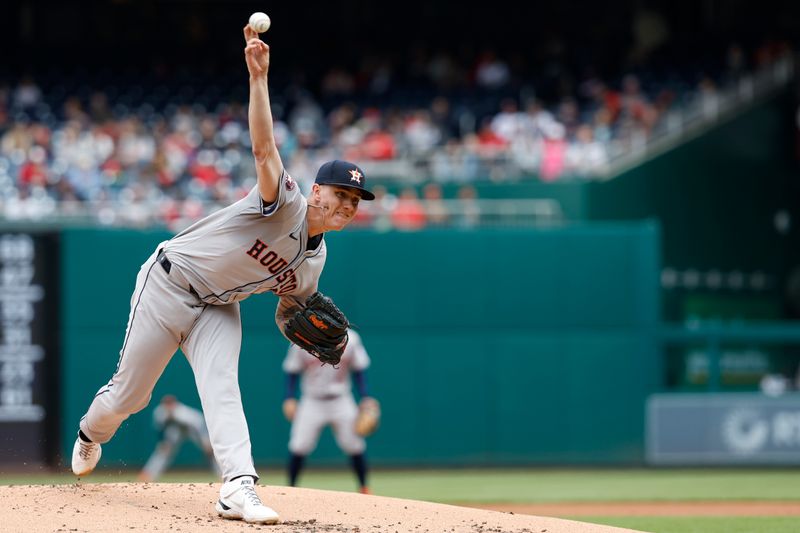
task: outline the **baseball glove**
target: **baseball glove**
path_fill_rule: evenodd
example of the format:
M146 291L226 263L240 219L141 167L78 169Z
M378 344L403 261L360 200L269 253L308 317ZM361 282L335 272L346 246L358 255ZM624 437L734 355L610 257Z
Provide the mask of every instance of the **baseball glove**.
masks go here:
M355 423L355 430L358 435L365 437L372 435L377 429L379 425L381 416L381 411L379 402L375 399L370 397L364 397L359 404L359 411Z
M300 347L318 358L321 362L335 365L339 363L348 341L347 331L349 324L347 319L330 298L316 292L307 298L304 308L296 313L286 323L284 331L288 339Z

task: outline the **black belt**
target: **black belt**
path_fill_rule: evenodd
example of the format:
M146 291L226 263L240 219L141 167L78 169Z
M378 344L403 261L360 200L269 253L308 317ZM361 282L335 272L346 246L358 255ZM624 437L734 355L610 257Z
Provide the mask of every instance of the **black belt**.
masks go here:
M341 397L343 395L339 394L331 394L327 395L324 395L315 397L315 399L322 401L329 401L337 399Z
M171 270L172 266L163 249L158 251L156 259L157 261L162 267L167 274L169 274ZM199 300L199 295L191 285L189 285L188 289L190 293L197 297Z
M156 259L168 275L171 270L171 263L167 257L164 250L162 248L158 253Z

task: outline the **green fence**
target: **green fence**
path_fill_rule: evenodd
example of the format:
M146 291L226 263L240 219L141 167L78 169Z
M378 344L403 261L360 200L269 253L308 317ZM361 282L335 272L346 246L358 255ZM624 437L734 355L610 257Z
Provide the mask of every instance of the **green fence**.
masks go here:
M643 458L644 399L662 385L662 373L655 332L659 319L659 228L652 222L597 224L535 230L433 231L418 233L355 231L327 235L330 256L319 287L337 301L359 328L374 362L369 375L372 391L383 403L384 424L368 445L372 462L381 465L537 464L558 463L586 464L639 463ZM97 389L109 379L115 367L128 316L130 295L139 266L166 233L98 230L68 230L63 234L63 326L62 451L67 455L79 420ZM289 428L280 411L284 383L280 365L287 345L274 325L275 296L260 294L242 303L244 334L240 367L240 381L257 464L276 464L284 461ZM104 450L104 465L140 466L157 439L150 420L156 400L142 412L130 418ZM155 399L168 392L199 406L190 368L179 352L154 390ZM327 433L314 456L315 463L337 463L343 460ZM189 449L178 458L183 463L203 462L199 453Z

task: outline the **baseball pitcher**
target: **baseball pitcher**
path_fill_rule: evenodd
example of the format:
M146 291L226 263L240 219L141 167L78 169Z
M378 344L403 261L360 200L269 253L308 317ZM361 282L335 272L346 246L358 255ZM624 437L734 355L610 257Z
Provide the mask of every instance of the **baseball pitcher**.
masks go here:
M378 403L368 395L366 376L366 371L370 364L370 359L358 333L350 329L348 345L338 366L323 365L312 355L295 345L291 345L283 362L283 369L287 376L286 396L283 405L284 416L292 423L289 445L290 457L288 465L288 478L290 486L295 486L305 459L316 448L322 429L331 425L338 447L350 457L352 467L358 480L360 492L368 494L365 433L372 433L359 428L360 413L367 408L359 409L352 393L351 374L355 382L363 406ZM300 401L295 400L298 379L300 383Z
M215 510L221 517L256 523L278 523L279 514L262 503L254 487L258 477L253 463L249 433L238 385L238 362L242 335L239 302L254 294L271 292L279 297L276 318L279 329L291 341L301 345L326 363L337 363L347 345L347 320L329 299L316 291L326 255L325 232L344 229L354 218L360 200L372 200L375 196L366 189L366 177L359 167L343 160L329 161L320 167L307 199L284 168L275 142L267 81L271 51L252 28L244 26L245 58L249 76L249 124L258 184L243 199L204 218L171 239L159 244L141 267L130 303L130 313L117 367L109 382L98 390L80 423L72 457L72 471L80 477L93 471L101 456L101 444L109 441L125 419L147 406L154 386L177 349L181 348L193 371L214 454L224 480Z

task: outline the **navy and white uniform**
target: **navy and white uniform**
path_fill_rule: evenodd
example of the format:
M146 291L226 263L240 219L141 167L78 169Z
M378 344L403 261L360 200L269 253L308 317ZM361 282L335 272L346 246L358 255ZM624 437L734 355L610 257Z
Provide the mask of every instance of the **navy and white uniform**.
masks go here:
M291 345L283 362L283 370L288 374L300 374L300 397L292 423L289 449L291 453L304 456L308 455L316 448L322 430L327 426L331 426L338 446L350 456L364 453L366 446L364 438L355 433L355 425L358 409L352 390L351 373L364 371L370 366L370 359L359 334L351 329L348 333L349 341L340 363L336 367L329 365L322 365L317 358L295 345Z
M199 410L178 401L172 395L164 397L159 405L153 412L153 422L160 435L159 441L140 474L140 479L144 481L156 481L171 463L184 441L189 440L202 450L211 464L215 472L219 474L218 468L214 460L212 448L203 413Z

